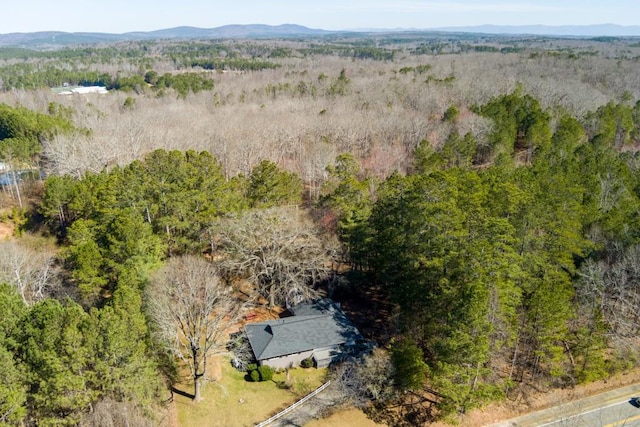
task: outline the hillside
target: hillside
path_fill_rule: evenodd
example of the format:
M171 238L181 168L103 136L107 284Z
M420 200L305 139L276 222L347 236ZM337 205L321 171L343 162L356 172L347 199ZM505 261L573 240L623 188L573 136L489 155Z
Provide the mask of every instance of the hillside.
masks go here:
M379 34L410 34L427 36L440 33L502 34L507 35L537 35L555 37L583 38L588 37L640 37L640 26L623 26L611 24L575 26L545 26L541 25L519 26L497 26L493 25L426 28L403 28L387 29L383 28L349 29L342 31L330 31L319 29L314 29L292 24L284 24L275 26L254 24L252 25L228 25L212 28L203 28L183 26L144 32L129 32L120 34L81 32L72 33L56 31L0 34L0 46L25 47L44 49L59 48L65 46L86 44L109 43L127 41L169 39L204 39L245 38L252 39L333 36L344 34L350 35Z

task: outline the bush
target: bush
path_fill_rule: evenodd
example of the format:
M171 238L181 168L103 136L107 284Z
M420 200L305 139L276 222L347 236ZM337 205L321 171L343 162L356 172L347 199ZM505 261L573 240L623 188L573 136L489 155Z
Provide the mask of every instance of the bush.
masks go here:
M250 373L258 368L258 365L254 363L251 363L246 366L246 370L249 374Z
M258 370L252 370L251 372L250 370L249 376L252 382L259 382L260 380L260 374Z
M260 381L268 381L272 379L274 374L274 373L273 369L269 366L265 365L258 367L257 372L259 373Z
M288 381L284 380L286 381L281 381L277 382L277 387L280 389L288 390L292 388L293 387L293 383L290 381Z
M314 363L313 358L310 357L305 359L300 362L300 366L303 368L310 368L314 366Z
M459 110L454 106L450 106L445 112L443 116L443 121L451 123L454 123L457 119L459 115Z

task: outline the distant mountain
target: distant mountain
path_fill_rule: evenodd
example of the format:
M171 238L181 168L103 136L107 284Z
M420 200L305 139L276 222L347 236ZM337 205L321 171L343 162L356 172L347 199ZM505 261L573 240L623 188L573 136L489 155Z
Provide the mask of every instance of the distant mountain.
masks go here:
M0 47L5 46L33 48L55 48L69 45L105 43L132 40L171 39L250 38L317 36L344 33L367 33L426 32L481 33L494 34L530 34L535 35L589 37L606 36L618 37L629 36L640 36L640 26L623 26L611 24L576 26L547 26L541 25L519 26L505 26L491 25L429 28L431 29L403 28L386 29L372 28L343 31L330 31L289 24L275 26L257 24L253 25L228 25L209 29L185 26L146 32L130 32L122 34L80 32L74 33L52 31L44 32L0 34Z
M104 42L111 42L128 39L123 35L100 33L72 33L51 31L46 32L18 33L0 34L0 46L9 46L30 47L43 46L41 47L51 46L51 47L75 44L90 44Z
M229 25L208 29L193 27L179 27L143 33L148 37L159 38L249 38L288 36L315 35L329 34L329 31L318 29L312 29L299 25L287 24L275 26L256 24L252 25ZM132 34L141 34L139 33L129 33Z
M507 34L511 35L520 34L559 36L591 37L604 36L620 37L627 36L640 36L640 26L624 26L613 24L601 24L597 25L578 25L556 26L535 25L521 26L508 26L490 25L455 27L444 27L432 29L436 31L499 34Z
M79 44L88 44L134 40L167 39L200 39L223 38L254 38L277 37L312 36L329 34L333 32L319 29L313 29L298 25L288 24L274 26L255 24L257 25L228 25L209 29L185 26L146 32L131 32L120 34L81 32L83 33L73 33L52 31L46 32L0 34L0 46L37 47L52 47Z

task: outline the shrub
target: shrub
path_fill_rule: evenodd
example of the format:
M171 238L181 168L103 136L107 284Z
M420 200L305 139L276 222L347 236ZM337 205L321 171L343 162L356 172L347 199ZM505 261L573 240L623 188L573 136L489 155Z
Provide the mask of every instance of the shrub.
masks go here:
M303 368L309 368L314 366L314 363L313 358L310 357L305 359L300 362L300 366Z
M453 123L456 121L459 115L459 111L456 107L452 105L445 112L443 116L443 121Z
M277 387L280 389L289 390L293 387L293 383L290 381L288 381L284 380L286 381L281 381L277 382Z
M273 369L269 366L265 365L258 367L257 372L259 373L260 381L268 381L272 379L274 374L274 373Z
M259 382L260 380L260 374L258 370L252 370L251 372L250 370L249 376L252 382Z
M249 373L257 369L258 367L258 365L254 363L251 363L246 366L246 371Z

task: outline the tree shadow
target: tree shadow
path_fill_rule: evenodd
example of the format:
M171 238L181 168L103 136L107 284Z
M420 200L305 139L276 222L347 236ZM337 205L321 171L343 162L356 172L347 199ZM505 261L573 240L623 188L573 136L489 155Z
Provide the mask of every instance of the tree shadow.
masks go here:
M194 395L178 389L176 387L172 386L171 389L172 393L175 393L182 396L186 397L190 399L194 399L195 397Z

